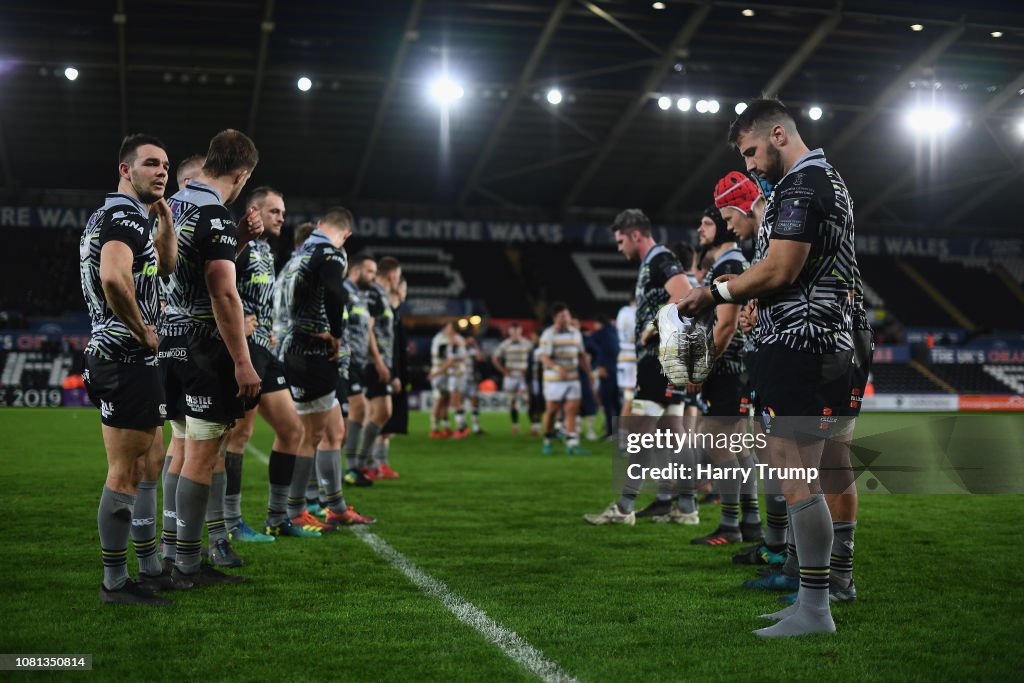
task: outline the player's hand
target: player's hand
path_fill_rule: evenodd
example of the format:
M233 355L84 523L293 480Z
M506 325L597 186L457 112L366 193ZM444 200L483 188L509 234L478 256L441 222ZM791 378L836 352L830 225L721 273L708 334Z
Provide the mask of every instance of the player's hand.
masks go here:
M598 378L603 379L609 376L606 368L602 367L598 367L596 374Z
M381 362L375 364L376 369L380 382L385 383L389 382L391 375L390 370Z
M337 360L339 354L340 344L340 339L333 336L328 330L317 334L315 336L326 341L331 345L332 353L328 360L332 361Z
M679 313L687 317L693 317L706 310L714 306L714 300L708 287L692 288L677 305Z
M738 274L732 273L728 273L720 276L714 279L713 282L716 283L727 282L738 277Z
M570 372L565 368L559 367L558 372L559 370L559 376L561 380L566 381L571 380Z
M656 327L647 327L641 332L640 341L641 346L647 346L660 336Z
M158 352L158 348L159 342L155 326L149 325L144 326L144 335L140 336L135 332L131 333L133 338L145 347L155 353Z
M244 243L259 238L265 228L261 217L255 206L251 206L238 226L240 241Z
M685 387L685 392L695 395L701 392L702 388L702 384L686 384Z
M391 380L392 391L394 395L400 394L402 390L402 384L399 378L396 377Z
M740 310L738 317L738 324L741 330L746 333L750 333L756 325L757 315L757 304L755 299L746 303Z
M173 215L171 210L165 199L161 196L153 205L153 206L160 221L161 226L166 225L173 226Z
M250 314L245 316L244 321L244 336L249 337L255 332L257 325L257 320L255 314Z
M272 331L269 335L269 337L271 348L277 348L277 341L276 336Z
M261 381L250 360L244 362L235 364L235 379L239 389L237 397L243 400L252 400L258 397L259 394Z

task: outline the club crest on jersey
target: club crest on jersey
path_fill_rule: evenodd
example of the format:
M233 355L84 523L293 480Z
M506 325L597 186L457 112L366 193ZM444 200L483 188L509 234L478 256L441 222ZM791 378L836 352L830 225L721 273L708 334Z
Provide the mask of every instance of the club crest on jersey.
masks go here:
M224 229L223 221L220 219L215 218L210 220L211 230L219 231Z

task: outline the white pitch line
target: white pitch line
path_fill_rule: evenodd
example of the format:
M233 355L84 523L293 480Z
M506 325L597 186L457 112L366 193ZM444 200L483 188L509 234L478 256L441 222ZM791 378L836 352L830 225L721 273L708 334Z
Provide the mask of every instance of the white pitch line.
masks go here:
M579 679L566 672L518 635L495 621L482 610L451 591L443 582L433 578L385 541L364 527L350 527L355 535L402 573L425 593L441 602L458 620L473 628L501 650L508 657L543 681L554 683L579 683Z
M269 459L268 455L264 452L255 447L250 444L246 444L246 450L254 455L259 459L265 464L269 464Z

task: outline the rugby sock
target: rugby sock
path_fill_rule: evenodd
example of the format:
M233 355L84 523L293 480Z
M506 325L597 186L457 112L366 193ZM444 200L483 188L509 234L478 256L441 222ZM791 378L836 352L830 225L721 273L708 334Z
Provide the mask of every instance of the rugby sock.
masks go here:
M372 460L372 454L375 441L380 431L380 426L370 420L363 428L362 442L358 459L360 467L369 466Z
M315 463L319 480L325 492L327 507L333 512L340 514L346 511L347 507L343 494L340 464L340 450L317 450Z
M830 580L832 585L841 588L847 588L852 580L854 548L854 536L857 525L856 521L839 521L833 523L833 538L830 561Z
M431 431L438 431L438 427L439 423L438 419L432 414L430 417L430 427Z
M512 424L518 425L519 419L519 411L515 408L510 409L510 416Z
M103 564L103 585L109 590L117 590L123 587L128 578L127 561L128 542L132 524L133 508L136 496L113 491L105 486L102 491L101 497L97 512L97 519Z
M680 494L676 504L679 510L685 513L691 513L697 511L695 480L692 473L695 472L696 454L695 450L691 447L687 447L682 449L678 456L678 461L680 465L687 468L692 475L682 478L679 484L679 490Z
M634 493L622 493L617 503L619 510L624 513L627 514L633 511L635 506L635 502L638 494Z
M241 498L242 466L243 454L227 451L225 458L226 488L224 507L226 525L229 531L235 528L241 519Z
M224 501L226 493L226 472L213 472L206 509L206 522L210 546L222 539L227 539L227 530L224 512Z
M165 558L169 558L174 562L176 553L177 524L176 507L176 492L180 474L165 472L163 480L163 502L161 542L163 546L163 554Z
M788 505L781 489L781 482L775 477L766 477L764 483L767 524L765 535L765 544L776 551L780 548L785 548L787 541L788 523Z
M441 432L450 431L450 425L447 416L440 421L441 427Z
M556 432L546 432L544 435L544 445L550 445L556 437Z
M176 502L178 529L177 548L175 564L179 571L188 574L193 574L199 570L201 559L201 541L208 500L211 493L211 486L196 482L184 476L180 476L176 496Z
M346 422L346 434L344 444L347 467L349 469L354 469L358 467L358 449L363 428L362 423L348 419Z
M456 428L458 432L466 428L466 424L465 415L465 411L461 409L456 411Z
M783 573L788 576L796 578L799 574L799 559L797 553L797 549L792 525L787 527L786 540L786 559L783 568Z
M284 453L272 450L269 458L268 469L269 487L267 524L275 525L287 521L287 504L294 473L299 456ZM304 488L307 479L300 479ZM306 460L312 460L312 456L307 456Z
M578 434L574 432L575 433L566 433L566 448L571 449L577 447L579 443L579 439Z
M382 440L377 442L375 456L375 461L380 465L389 465L389 459L388 461L389 454L390 440Z
M157 575L163 571L157 553L156 528L155 518L157 503L157 481L139 481L133 512L131 535L141 574Z
M314 458L298 456L294 460L294 469L287 495L287 517L293 519L303 514L306 504L306 493L309 477L314 468Z
M536 431L534 432L539 432L541 428L541 423L538 421L532 421L531 424L531 430Z
M823 494L809 496L789 507L790 524L800 555L800 584L797 610L774 625L754 632L761 637L783 637L836 631L829 607L829 566L828 561L833 541L832 521Z
M745 481L741 482L740 489L740 500L742 516L741 521L743 525L760 525L761 521L759 510L758 493L758 478L754 475L756 459L747 455L738 461L739 467L750 473Z
M306 502L308 506L311 506L319 504L319 487L315 472L315 468L311 468L310 474L306 486Z
M481 431L479 420L479 409L473 408L471 413L472 431L477 432Z
M738 528L739 524L739 517L741 508L739 498L739 494L731 492L727 493L724 490L721 495L721 517L720 526L725 527ZM721 482L724 484L728 482Z

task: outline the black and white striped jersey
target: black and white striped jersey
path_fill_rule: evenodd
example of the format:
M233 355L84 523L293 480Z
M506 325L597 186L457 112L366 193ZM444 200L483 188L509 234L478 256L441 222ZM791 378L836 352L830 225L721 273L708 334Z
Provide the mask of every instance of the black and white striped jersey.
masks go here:
M655 245L644 257L639 270L635 291L636 308L635 333L638 360L650 355L657 357L658 351L658 342L655 337L646 347L640 344L641 333L650 324L656 324L658 311L669 299L669 295L665 288L666 283L677 274L685 274L685 270L676 256L668 249L661 245Z
M157 268L157 255L152 236L152 226L144 205L135 198L121 193L107 194L104 205L90 216L80 241L80 270L82 290L91 320L91 336L84 353L110 360L117 361L145 350L144 346L133 338L128 328L114 313L107 302L100 278L100 260L102 247L109 241L118 241L127 245L133 253L132 274L135 285L135 298L145 325L157 325L160 313ZM156 354L147 354L147 362L156 363Z
M367 290L360 289L358 285L350 279L346 279L344 285L347 295L347 307L348 318L344 338L351 358L350 362L353 367L363 367L368 363L369 355L369 322L368 295Z
M793 350L822 354L852 349L853 299L857 281L852 203L844 182L836 170L827 162L821 149L815 149L800 159L775 187L769 200L758 236L758 253L765 256L773 240L793 240L811 243L811 249L804 267L794 283L770 295L759 297L756 333L759 345L779 343Z
M343 250L337 248L325 234L315 230L287 264L280 274L281 302L286 312L288 323L280 348L280 354L331 356L334 352L331 342L319 336L328 333L337 339L344 335L345 292L342 284L346 267L346 256Z
M266 349L271 350L271 336L273 329L273 294L275 279L275 265L273 252L268 242L262 238L249 242L236 261L237 285L245 315L256 315L256 328L250 338L252 342Z
M712 377L716 375L741 375L745 370L742 358L742 352L746 339L745 333L738 327L723 354L716 359L711 373ZM703 285L710 286L717 278L727 274L740 275L750 267L740 248L728 249L720 254L706 274Z
M392 367L394 352L394 314L386 290L377 282L373 282L367 291L367 307L370 315L374 320L374 334L382 361L388 368Z
M165 292L167 302L160 330L162 335L197 335L215 338L220 337L214 317L212 304L205 276L205 263L215 260L228 260L234 262L238 239L236 223L215 189L193 180L168 200L173 214L178 248L177 266L168 280Z

